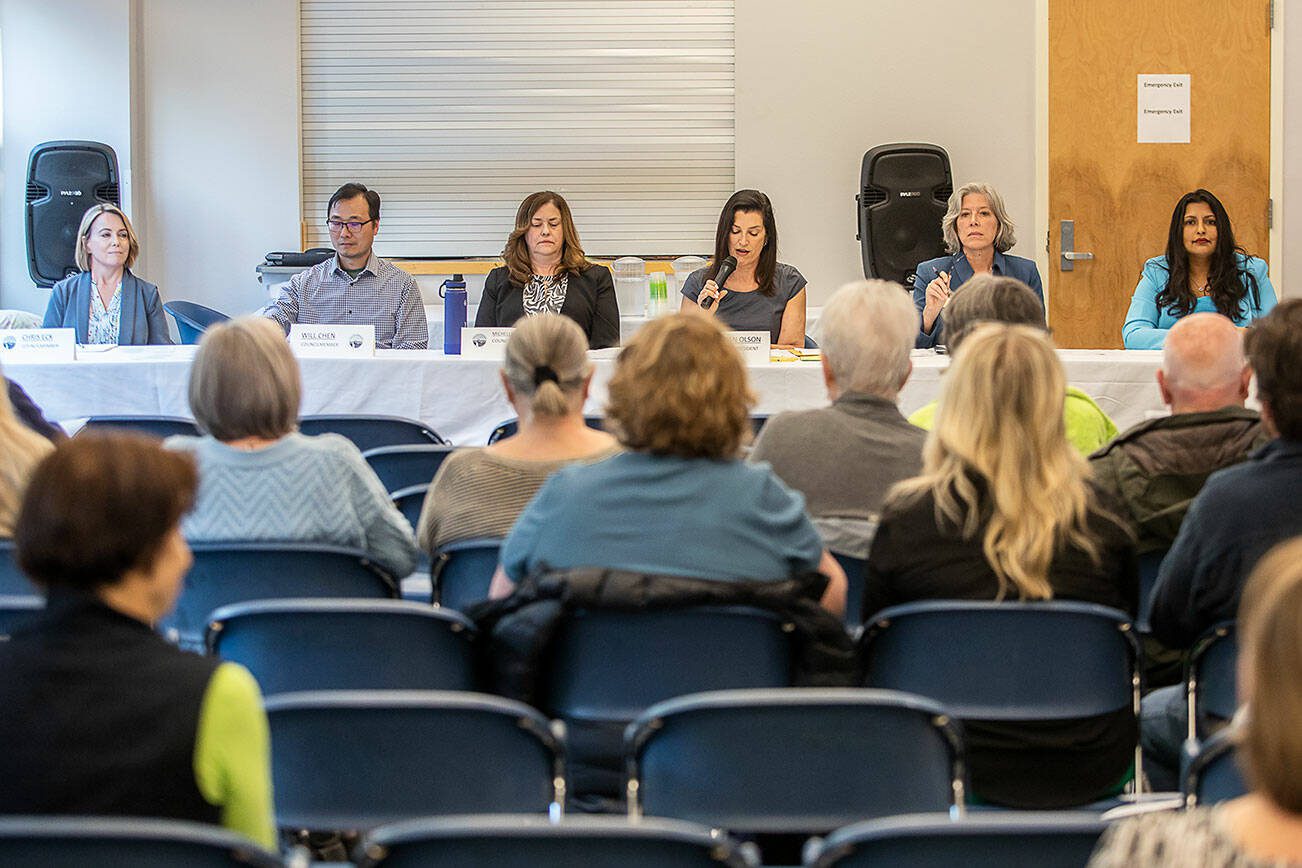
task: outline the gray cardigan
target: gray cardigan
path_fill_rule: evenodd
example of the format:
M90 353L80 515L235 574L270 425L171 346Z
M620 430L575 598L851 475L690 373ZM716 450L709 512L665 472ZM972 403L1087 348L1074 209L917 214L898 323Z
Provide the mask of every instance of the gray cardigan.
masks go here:
M172 344L157 286L137 277L128 270L123 275L121 286L121 308L118 345ZM54 285L43 323L44 328L75 327L77 343L88 342L89 317L91 301L91 276L89 272L83 272L63 279Z

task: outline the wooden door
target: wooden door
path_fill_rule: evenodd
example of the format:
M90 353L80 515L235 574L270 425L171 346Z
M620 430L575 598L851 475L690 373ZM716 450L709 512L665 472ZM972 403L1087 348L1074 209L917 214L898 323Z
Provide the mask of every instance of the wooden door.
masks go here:
M1173 207L1183 193L1204 186L1225 203L1237 240L1250 254L1268 257L1270 121L1270 45L1269 0L1049 0L1049 240L1048 313L1057 343L1062 347L1120 348L1123 321L1144 260L1163 253ZM1137 75L1154 73L1190 74L1190 143L1137 144ZM1075 250L1094 253L1094 260L1075 262L1073 271L1060 270L1062 220L1074 220Z

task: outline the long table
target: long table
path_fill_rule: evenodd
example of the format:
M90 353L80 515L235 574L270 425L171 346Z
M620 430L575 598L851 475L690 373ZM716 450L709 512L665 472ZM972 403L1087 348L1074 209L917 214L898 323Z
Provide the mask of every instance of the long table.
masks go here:
M441 352L387 350L370 359L300 358L304 388L302 414L385 414L421 420L457 445L482 445L495 425L514 416L499 382L500 362L444 356ZM22 385L51 419L72 420L101 415L147 415L190 416L186 395L189 370L196 348L188 346L152 347L83 351L74 363L7 363L4 373ZM1163 410L1154 377L1162 356L1158 351L1061 350L1069 382L1091 395L1122 429ZM754 412L766 414L824 406L827 402L820 365L814 362L784 362L748 368L759 402ZM901 409L907 414L936 399L948 357L926 350L913 353L913 372L900 397ZM593 353L596 371L586 411L601 414L617 349Z

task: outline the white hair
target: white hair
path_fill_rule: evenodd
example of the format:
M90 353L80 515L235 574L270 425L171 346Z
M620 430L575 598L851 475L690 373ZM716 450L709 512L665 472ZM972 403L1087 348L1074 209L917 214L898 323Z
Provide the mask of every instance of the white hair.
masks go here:
M864 280L850 283L839 288L824 307L816 327L822 352L841 390L859 392L894 400L910 369L910 355L919 327L919 315L909 293L899 284L883 280Z
M949 197L947 211L942 221L942 230L945 247L951 253L957 253L961 247L956 228L958 217L961 210L963 198L970 194L980 194L987 198L998 223L998 230L993 245L998 252L1006 252L1016 244L1015 225L1009 216L1001 196L993 186L984 182L969 182L956 189Z

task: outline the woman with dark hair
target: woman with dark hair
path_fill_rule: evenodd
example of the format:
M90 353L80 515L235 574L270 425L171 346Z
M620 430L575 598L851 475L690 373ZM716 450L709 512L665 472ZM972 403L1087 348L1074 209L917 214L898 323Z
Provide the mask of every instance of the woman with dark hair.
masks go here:
M1165 254L1146 261L1123 327L1123 339L1126 349L1161 349L1168 331L1177 320L1194 312L1218 312L1242 327L1273 309L1277 301L1265 261L1247 254L1235 241L1230 219L1221 202L1210 192L1200 188L1182 196L1172 213Z
M542 191L530 195L521 203L502 255L506 263L488 274L475 321L477 327L510 327L523 317L546 313L562 314L574 320L584 331L591 349L618 346L620 339L620 316L610 269L587 261L566 200L556 192Z
M806 280L796 268L777 261L778 236L772 204L765 193L746 188L733 194L723 208L717 226L714 255L710 263L688 276L681 291L684 298L679 310L705 309L716 315L728 329L743 331L769 331L772 344L799 347L804 345L806 318ZM721 266L729 256L737 263L731 275L726 275L722 287L716 282Z

